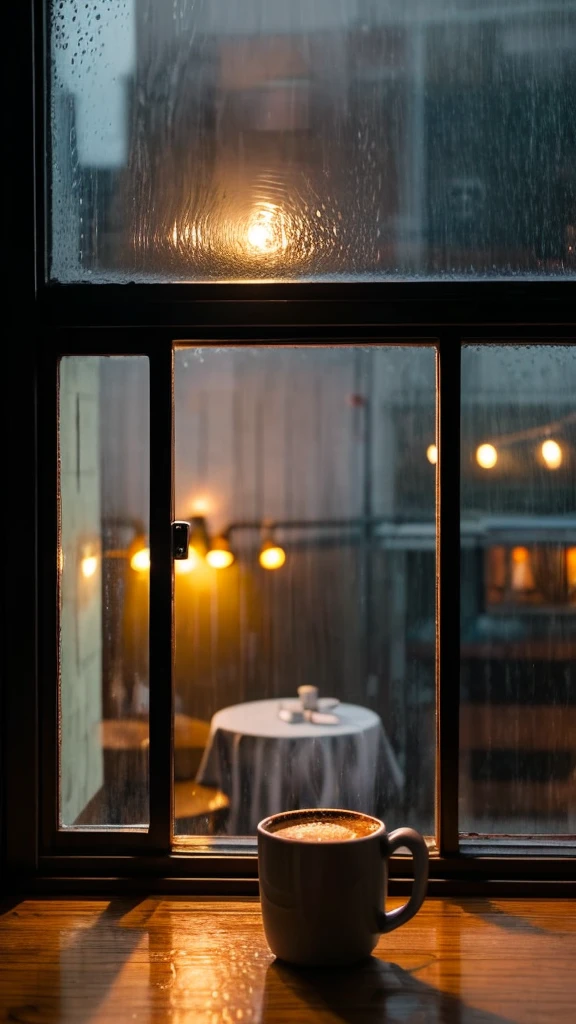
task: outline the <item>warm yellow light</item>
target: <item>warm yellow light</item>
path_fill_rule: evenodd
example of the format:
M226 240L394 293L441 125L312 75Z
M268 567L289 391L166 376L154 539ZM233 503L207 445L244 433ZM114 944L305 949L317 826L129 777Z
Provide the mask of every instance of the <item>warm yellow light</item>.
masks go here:
M576 547L571 547L567 549L566 555L568 584L571 591L576 589Z
M192 545L189 545L188 552L188 557L185 559L178 559L174 561L175 571L179 574L185 574L194 570L199 566L200 559L198 554Z
M98 558L94 555L82 557L81 564L81 570L83 577L87 579L91 577L95 574L98 563Z
M437 465L437 446L433 444L428 446L426 452L426 456L429 462L433 465Z
M512 551L512 557L513 561L517 564L523 564L527 562L529 557L529 553L527 548L523 547L515 547Z
M234 561L234 555L229 549L219 548L213 548L207 552L206 560L211 567L215 569L223 569L229 567Z
M212 511L212 504L209 498L204 495L193 500L192 505L192 512L194 516L201 516L206 515Z
M546 440L541 447L541 454L548 469L556 469L562 464L562 450L559 444L553 440Z
M525 547L520 546L512 548L512 555L511 578L512 589L516 591L529 591L534 589L534 581L533 574L530 562L530 551Z
M270 222L262 219L251 224L248 229L247 235L247 239L250 246L259 251L264 253L272 250L276 247L274 231Z
M281 249L286 249L287 245L285 216L278 206L271 203L262 203L253 213L246 230L246 239L249 247L257 254L264 255L275 252Z
M285 550L281 547L270 543L263 546L259 556L260 565L267 570L272 570L277 569L283 566L286 560Z
M498 458L498 454L496 448L491 444L486 443L479 446L476 452L476 459L479 466L485 469L490 469L495 466Z
M130 563L132 569L141 572L149 570L150 566L150 552L149 548L141 548L134 553L131 558Z
M223 569L229 567L234 561L234 555L230 547L229 541L226 536L217 536L212 541L206 555L206 561L213 569Z

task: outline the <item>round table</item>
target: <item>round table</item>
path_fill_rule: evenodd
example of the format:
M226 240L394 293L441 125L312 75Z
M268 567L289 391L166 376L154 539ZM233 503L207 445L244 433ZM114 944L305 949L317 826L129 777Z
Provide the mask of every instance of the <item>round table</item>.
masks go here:
M283 700L273 699L238 704L218 711L212 718L208 743L196 778L200 784L219 787L231 801L227 829L230 835L253 835L260 819L279 811L307 807L341 807L376 814L380 809L383 795L402 787L403 777L378 715L368 708L342 703L337 706L338 724L318 725L309 722L287 723L277 715Z

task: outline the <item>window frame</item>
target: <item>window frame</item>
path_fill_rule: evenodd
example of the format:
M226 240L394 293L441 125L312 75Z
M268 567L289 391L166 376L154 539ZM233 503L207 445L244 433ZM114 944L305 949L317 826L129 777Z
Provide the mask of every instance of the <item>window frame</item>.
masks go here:
M381 282L350 284L216 284L62 285L46 283L45 116L46 4L40 0L11 6L12 31L17 53L12 135L22 161L15 176L12 205L14 251L9 276L17 330L33 322L32 359L26 354L26 375L22 376L22 356L14 343L4 357L13 390L8 439L18 436L18 445L8 445L7 478L32 522L25 545L6 545L7 619L1 746L4 782L0 802L6 884L40 892L138 890L238 893L256 892L257 862L241 843L224 855L200 841L171 844L172 688L150 687L150 830L146 832L56 830L55 818L57 715L56 701L57 363L62 354L145 354L150 359L150 402L151 540L150 613L156 623L150 639L150 678L171 677L171 577L170 524L172 517L172 355L174 342L295 343L436 343L438 352L437 387L437 818L438 847L432 853L430 893L576 894L576 848L550 836L535 845L518 839L507 856L497 842L458 840L458 769L460 554L460 373L462 344L576 344L574 280ZM409 885L411 861L394 856L391 866L392 889L402 893Z

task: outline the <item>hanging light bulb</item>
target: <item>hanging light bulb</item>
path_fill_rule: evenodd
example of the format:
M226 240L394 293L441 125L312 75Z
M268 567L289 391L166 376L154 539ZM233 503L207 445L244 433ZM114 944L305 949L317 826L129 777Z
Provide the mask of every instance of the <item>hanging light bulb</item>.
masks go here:
M206 561L213 569L223 569L232 565L235 559L228 540L225 536L221 536L213 539L206 555Z
M558 469L562 462L563 454L560 445L554 440L548 439L542 443L541 450L542 457L547 468L551 470Z
M132 569L138 572L144 572L150 569L150 549L147 547L142 547L135 551L131 557L130 564Z
M430 444L427 448L426 452L426 456L430 464L435 465L437 464L437 446L434 444Z
M271 540L267 540L263 542L259 555L259 560L260 564L264 569L271 570L277 569L283 566L286 560L286 554L283 548L276 544Z
M477 448L476 455L476 460L479 466L484 469L491 469L496 465L498 458L498 453L496 448L492 444L484 443Z
M174 564L176 574L186 574L198 568L200 561L199 555L192 544L190 544L188 550L188 555L186 559L175 559Z

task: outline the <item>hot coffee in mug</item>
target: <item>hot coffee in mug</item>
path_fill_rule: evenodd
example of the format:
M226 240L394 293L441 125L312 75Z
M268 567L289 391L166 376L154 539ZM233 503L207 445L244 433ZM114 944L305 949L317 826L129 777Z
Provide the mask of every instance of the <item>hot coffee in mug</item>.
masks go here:
M269 947L281 960L300 965L334 965L354 962L371 955L381 933L391 931L408 921L419 909L425 897L428 873L428 853L423 837L410 828L401 828L388 835L382 821L359 812L331 809L308 809L277 814L263 820L258 826L259 879L264 927ZM383 910L387 888L387 860L398 847L407 847L414 857L414 883L411 897L405 906L387 913Z

